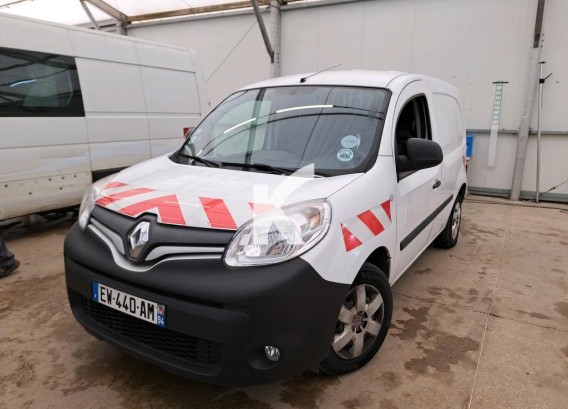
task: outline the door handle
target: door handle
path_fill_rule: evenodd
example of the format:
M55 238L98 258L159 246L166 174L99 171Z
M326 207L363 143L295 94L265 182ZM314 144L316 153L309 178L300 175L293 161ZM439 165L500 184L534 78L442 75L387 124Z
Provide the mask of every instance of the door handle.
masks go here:
M435 189L441 186L441 181L437 179L436 180L433 186L433 189Z

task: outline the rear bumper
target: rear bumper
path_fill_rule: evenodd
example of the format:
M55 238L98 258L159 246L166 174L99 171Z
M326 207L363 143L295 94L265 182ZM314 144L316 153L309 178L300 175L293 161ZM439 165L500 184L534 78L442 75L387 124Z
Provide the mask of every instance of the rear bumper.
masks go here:
M349 286L326 281L306 262L299 258L279 265L239 269L228 269L221 260L181 260L162 262L146 272L134 272L125 270L114 264L110 249L92 233L82 231L75 225L65 240L65 266L69 300L74 316L91 334L116 345L136 356L185 377L219 384L242 385L268 383L291 377L317 365L328 354L340 306ZM167 305L167 326L165 330L91 301L91 285L94 280L132 295ZM276 346L281 352L281 359L277 362L268 361L264 353L264 345Z

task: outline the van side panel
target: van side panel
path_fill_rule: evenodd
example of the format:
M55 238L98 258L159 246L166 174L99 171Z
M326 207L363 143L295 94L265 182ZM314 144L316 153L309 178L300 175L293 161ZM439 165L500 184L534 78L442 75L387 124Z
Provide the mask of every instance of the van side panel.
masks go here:
M169 152L178 148L183 140L184 133L183 128L194 127L200 122L200 109L195 74L191 72L150 67L140 67L143 85L147 103L151 155L155 156ZM162 97L167 94L167 98Z
M465 154L465 128L462 114L459 102L454 95L438 92L432 93L432 115L434 119L436 130L434 133L434 140L440 144L444 155L444 159L442 165L442 184L436 191L435 196L439 197L439 201L453 194L455 198L461 185L460 181L464 179L463 170L463 157ZM430 239L433 240L445 226L452 207L449 206L434 220Z
M150 149L148 125L148 120L146 114L146 98L143 89L139 66L135 65L81 58L77 58L77 63L84 99L87 121L91 167L93 171L111 168L126 167L150 158Z

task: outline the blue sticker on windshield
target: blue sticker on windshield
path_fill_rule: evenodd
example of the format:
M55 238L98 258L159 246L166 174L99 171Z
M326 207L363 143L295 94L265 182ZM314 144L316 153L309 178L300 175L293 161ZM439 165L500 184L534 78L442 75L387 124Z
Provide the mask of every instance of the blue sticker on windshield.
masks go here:
M352 160L354 156L354 154L352 150L350 149L346 149L346 148L338 151L337 155L337 159L343 162L347 162Z

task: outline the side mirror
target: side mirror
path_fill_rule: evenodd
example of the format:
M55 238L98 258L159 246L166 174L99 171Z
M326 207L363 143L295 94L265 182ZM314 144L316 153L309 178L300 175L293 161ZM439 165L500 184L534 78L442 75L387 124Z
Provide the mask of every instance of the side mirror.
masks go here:
M443 153L439 144L433 141L419 138L409 138L406 142L406 157L401 156L399 162L400 167L399 171L414 171L433 167L439 165L443 160Z

